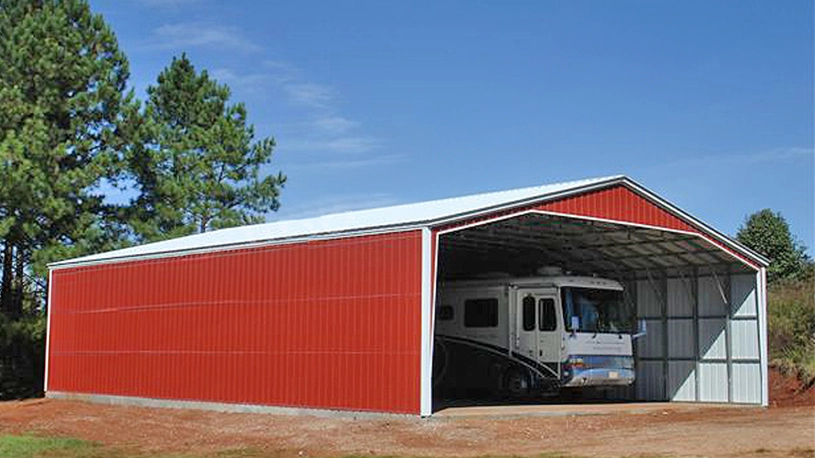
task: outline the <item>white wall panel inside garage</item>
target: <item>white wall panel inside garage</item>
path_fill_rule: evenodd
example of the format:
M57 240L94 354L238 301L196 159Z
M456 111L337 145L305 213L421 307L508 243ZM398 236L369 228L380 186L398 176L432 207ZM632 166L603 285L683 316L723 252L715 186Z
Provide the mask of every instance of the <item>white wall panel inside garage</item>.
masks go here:
M637 280L634 284L637 318L646 320L647 334L636 341L637 375L635 394L638 399L707 402L728 402L758 404L762 402L761 337L757 310L757 276L750 274L730 274L722 266L714 273L709 269L651 272L646 279Z

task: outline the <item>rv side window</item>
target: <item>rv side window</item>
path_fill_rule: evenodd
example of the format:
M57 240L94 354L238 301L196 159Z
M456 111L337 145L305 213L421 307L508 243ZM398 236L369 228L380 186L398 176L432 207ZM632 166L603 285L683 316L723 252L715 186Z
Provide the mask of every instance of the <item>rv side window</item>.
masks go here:
M437 310L437 320L444 321L451 321L454 317L454 310L452 306L448 305L441 305Z
M539 331L556 331L556 313L554 299L545 298L547 299L540 299L539 303L540 309L540 324Z
M464 325L468 328L482 328L497 327L498 321L498 300L494 298L484 298L482 299L474 299L466 300L464 306Z
M523 299L522 306L522 326L524 331L533 331L535 327L535 298L532 296L527 296Z

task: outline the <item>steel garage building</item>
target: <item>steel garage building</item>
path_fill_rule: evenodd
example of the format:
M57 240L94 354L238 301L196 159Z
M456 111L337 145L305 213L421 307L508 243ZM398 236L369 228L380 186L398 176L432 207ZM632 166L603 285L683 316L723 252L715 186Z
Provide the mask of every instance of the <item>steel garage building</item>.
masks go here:
M489 271L528 272L541 265L557 265L622 281L639 318L646 320L648 334L635 345L637 380L633 393L638 399L768 404L766 282L767 260L683 211L627 177L616 176L215 231L51 264L45 392L52 397L80 397L92 400L214 407L265 406L388 412L427 415L432 414L432 370L435 292L440 279L465 277Z

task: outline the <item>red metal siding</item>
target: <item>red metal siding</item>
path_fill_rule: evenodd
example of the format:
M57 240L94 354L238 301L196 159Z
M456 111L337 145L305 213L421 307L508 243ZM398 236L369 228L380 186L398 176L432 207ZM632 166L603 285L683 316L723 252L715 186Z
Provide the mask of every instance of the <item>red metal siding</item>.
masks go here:
M49 391L285 406L418 413L421 321L421 232L414 231L321 241L56 270L53 274L50 333Z
M490 214L476 219L455 223L441 229L447 230L477 222L530 210L537 210L623 222L684 231L703 235L707 232L691 224L664 209L625 186L617 185L612 187L584 193L552 201ZM732 254L747 264L757 269L757 265L740 254L711 237L707 238L721 249Z

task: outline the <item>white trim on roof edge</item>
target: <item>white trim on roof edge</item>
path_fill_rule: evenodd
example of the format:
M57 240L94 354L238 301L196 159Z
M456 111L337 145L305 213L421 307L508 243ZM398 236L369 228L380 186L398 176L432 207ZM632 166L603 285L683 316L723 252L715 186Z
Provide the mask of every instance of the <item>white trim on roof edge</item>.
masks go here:
M618 185L623 185L709 234L715 239L761 265L769 265L768 260L727 236L719 232L625 176L612 176L437 200L328 215L309 219L284 221L231 228L199 234L62 261L49 264L51 269L140 260L290 243L420 229L441 226L495 212L563 198L572 195Z

